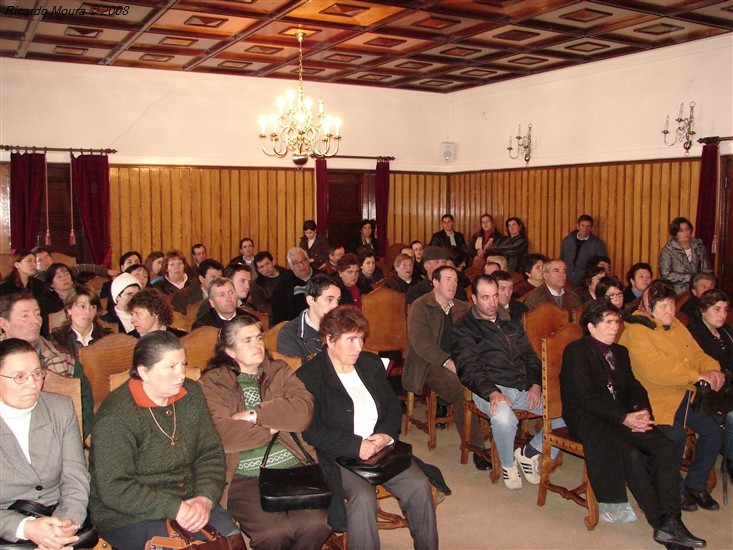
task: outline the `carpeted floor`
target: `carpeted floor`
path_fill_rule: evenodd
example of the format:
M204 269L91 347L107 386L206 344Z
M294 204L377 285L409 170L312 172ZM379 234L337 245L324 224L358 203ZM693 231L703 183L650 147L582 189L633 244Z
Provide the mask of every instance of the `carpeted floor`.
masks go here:
M437 448L430 453L427 449L427 435L415 429L404 440L412 444L414 453L425 461L440 467L453 493L438 506L437 512L441 550L491 549L663 549L651 538L652 532L632 498L630 499L640 519L634 523L622 524L599 523L594 531L588 531L583 521L586 510L554 493L549 493L544 507L536 506L537 487L526 482L521 490L511 491L505 488L501 479L497 485L491 484L488 473L475 470L471 458L467 465L460 465L459 436L452 426L449 430L439 431ZM722 489L720 481L712 493L721 505L720 511L711 512L702 510L683 514L683 520L692 533L708 540L707 549L733 549L733 488L729 506L723 506ZM383 550L412 549L412 542L407 529L379 532ZM560 482L580 480L583 461L567 454L562 465L552 476Z

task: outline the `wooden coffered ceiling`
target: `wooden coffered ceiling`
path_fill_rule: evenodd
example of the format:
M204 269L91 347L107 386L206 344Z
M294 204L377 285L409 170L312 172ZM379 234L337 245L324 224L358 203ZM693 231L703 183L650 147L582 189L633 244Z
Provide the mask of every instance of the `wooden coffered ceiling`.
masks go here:
M293 34L300 29L308 35L303 44L305 80L438 92L448 92L723 34L733 31L733 0L416 0L394 1L327 0L128 0L114 3L106 0L0 0L0 56L41 60L181 71L295 79L297 72L297 42Z

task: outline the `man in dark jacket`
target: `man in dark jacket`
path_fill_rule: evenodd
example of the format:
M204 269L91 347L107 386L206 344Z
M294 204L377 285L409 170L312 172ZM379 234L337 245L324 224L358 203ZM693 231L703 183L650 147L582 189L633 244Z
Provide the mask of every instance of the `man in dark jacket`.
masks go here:
M520 469L529 483L538 484L540 480L539 469L542 445L542 430L527 445L514 451L514 441L519 421L512 409L520 409L542 415L541 364L520 323L512 321L505 309L498 305L498 285L492 277L480 274L472 284L474 306L453 329L452 353L461 382L473 392L473 399L480 410L489 416L495 444L500 458L504 483L510 489L520 489L523 483L519 474ZM553 422L553 427L561 427L565 424L559 419Z
M438 246L447 248L452 246L456 246L468 252L468 246L463 234L454 230L454 219L452 214L447 213L440 219L444 228L440 231L433 234L429 243L429 246Z
M305 289L306 285L312 276L321 272L310 265L306 251L299 247L294 247L287 252L287 260L290 268L278 283L273 293L271 327L283 321L288 321L294 319L307 307Z
M690 534L680 520L680 501L674 445L654 424L647 392L632 373L628 350L614 342L619 329L619 311L603 299L592 301L587 307L580 322L586 336L568 345L564 352L560 379L564 418L572 435L583 443L588 476L599 503L600 512L612 521L623 521L618 514L634 514L627 502L626 484L630 489L654 530L654 540L669 547L674 544L690 547L702 547L706 542Z
M581 279L591 257L596 256L607 256L605 243L594 235L592 233L594 221L592 217L586 214L582 214L578 219L577 228L562 240L560 259L564 261L568 269L568 280L578 288L581 284Z

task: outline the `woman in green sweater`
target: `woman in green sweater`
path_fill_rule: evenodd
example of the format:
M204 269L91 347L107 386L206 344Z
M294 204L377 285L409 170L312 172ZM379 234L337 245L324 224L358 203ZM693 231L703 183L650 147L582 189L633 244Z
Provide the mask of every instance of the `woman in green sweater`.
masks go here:
M186 530L197 534L208 522L225 535L239 533L238 529L226 511L217 504L224 486L225 457L219 439L210 417L200 387L185 378L186 355L181 342L173 335L164 331L155 331L141 338L135 347L130 381L111 393L100 407L93 426L90 465L92 480L90 507L93 521L106 541L119 550L140 550L152 536L167 536L165 519L175 519Z

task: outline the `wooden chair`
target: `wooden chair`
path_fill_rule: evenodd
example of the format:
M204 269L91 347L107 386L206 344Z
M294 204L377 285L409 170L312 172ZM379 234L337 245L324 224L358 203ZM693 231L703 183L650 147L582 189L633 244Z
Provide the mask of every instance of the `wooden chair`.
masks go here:
M209 326L205 326L198 328L181 338L186 354L187 361L189 367L194 367L203 370L206 366L208 361L213 357L215 345L218 338L219 329Z
M279 332L288 321L284 321L279 323L264 333L264 341L266 349L272 352L277 350L277 338Z
M95 276L86 283L86 286L92 290L93 290L99 295L100 291L101 293L102 286L109 280L105 277Z
M367 343L367 349L375 351L388 351L399 350L403 358L406 354L407 344L407 317L405 312L406 300L406 295L389 288L384 287L362 296L362 311L369 321L370 333Z
M461 437L461 464L467 464L469 453L472 452L490 462L493 466L490 475L491 483L497 484L501 476L500 460L496 446L493 441L493 436L488 415L482 412L473 401L472 393L468 388L464 388L464 402L463 406L464 418L464 425ZM531 438L528 427L530 420L540 418L540 416L525 410L518 409L514 411L520 423L515 440L515 448L528 443ZM476 415L489 448L480 448L471 444L471 414Z
M448 427L454 423L453 412L453 406L449 405L445 417L437 417L437 394L432 390L424 385L421 395L416 395L412 392L407 392L405 428L405 435L409 435L412 425L429 435L428 442L428 449L432 450L436 447L437 441L437 426L442 425ZM419 400L425 403L426 407L425 419L419 419L414 414L414 406L415 400Z
M257 318L260 322L262 326L263 331L269 330L269 314L257 311L256 310L246 306L239 306L244 310L251 315Z
M550 303L544 303L527 313L523 314L523 326L529 340L539 358L542 354L542 338L559 328L561 326L568 323L569 319L568 312L559 308L555 305Z
M302 361L300 357L295 357L283 354L276 351L270 351L271 355L274 360L281 360L286 362L291 368L294 371L298 370L302 364Z
M112 323L105 321L101 319L98 319L98 321L99 325L113 332L114 333L118 333L119 331L119 325L116 323Z
M101 339L89 346L80 348L79 359L84 368L85 373L91 384L95 411L109 393L109 375L129 371L132 365L133 350L138 340L133 337L125 334L112 334Z
M174 328L188 332L190 332L194 320L193 320L177 311L173 310L173 315L171 325Z
M385 277L372 285L372 291L375 291L379 289L384 287L388 279L389 278Z
M468 268L464 271L464 274L469 280L473 282L473 281L477 276L481 274L483 269L482 267L477 267L473 266Z
M187 307L186 316L192 323L196 320L198 311L203 301L204 300L200 300L191 304Z
M77 264L76 258L58 252L54 252L53 257L54 263L61 263L69 267Z
M681 308L692 296L691 292L685 292L677 296L675 303L675 308L677 313L677 317L679 317L681 313Z
M538 492L537 505L544 506L548 490L559 494L564 498L572 501L588 509L588 514L584 520L587 530L593 530L599 521L598 504L587 476L587 471L584 463L581 484L572 489L553 484L550 480L550 474L553 468L551 453L553 447L565 452L584 458L584 451L582 443L572 437L566 427L553 429L552 420L561 416L562 410L559 375L561 369L563 352L566 346L582 336L582 331L578 323L564 325L543 339L542 350L543 420L543 450L541 468L541 478Z
M82 437L82 409L81 386L80 379L60 375L49 371L46 376L43 387L43 391L63 395L71 398L76 415L78 423L80 437Z
M64 308L60 311L48 314L48 321L49 333L52 333L63 325L67 318L66 310Z
M388 269L391 270L394 263L395 258L400 254L403 248L409 248L409 244L399 243L391 245L387 248L385 256L386 257L385 264Z
M587 305L588 304L583 304L573 309L571 313L571 322L574 322L579 323Z

